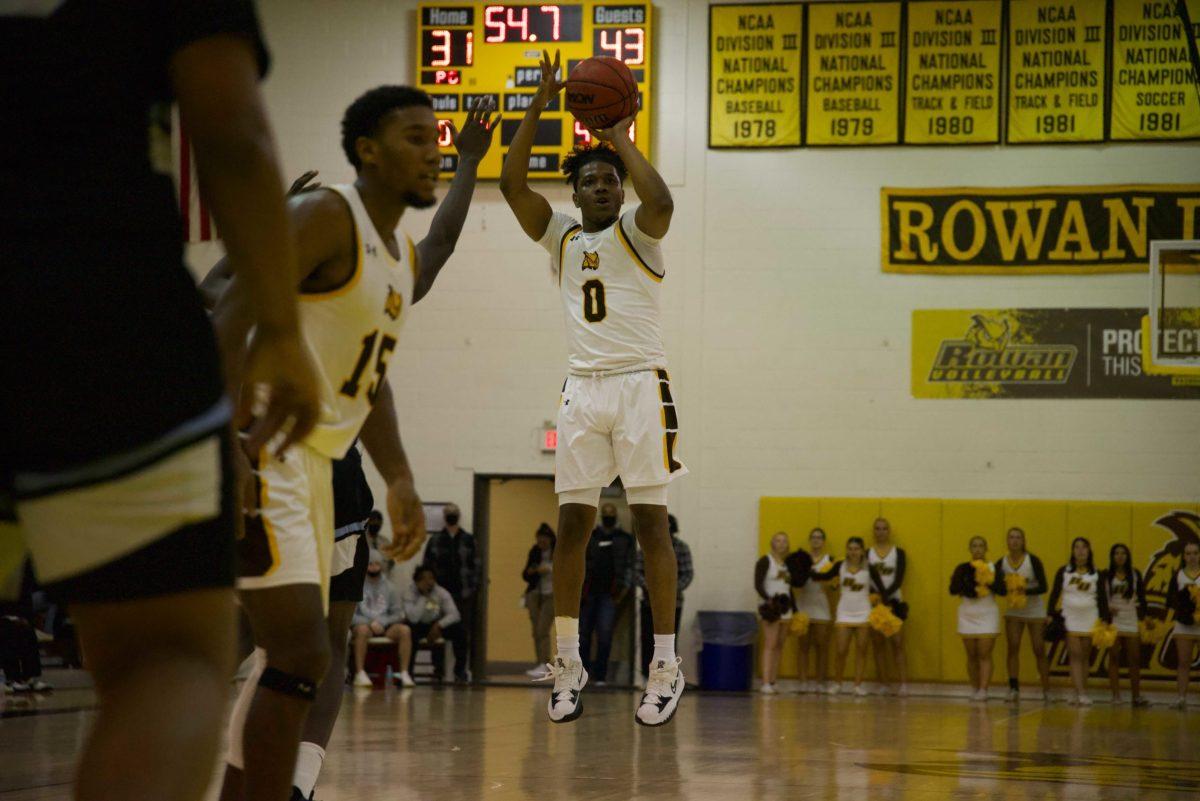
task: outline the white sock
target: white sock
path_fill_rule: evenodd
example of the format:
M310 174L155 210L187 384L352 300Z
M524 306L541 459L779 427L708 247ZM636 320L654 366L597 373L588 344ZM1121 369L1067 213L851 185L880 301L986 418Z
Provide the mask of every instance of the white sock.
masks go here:
M675 647L676 635L672 634L654 634L654 648L651 662L665 661L669 664L674 664L676 658Z
M565 660L581 658L579 648L579 618L555 617L555 624L558 656Z
M297 756L293 782L293 786L300 790L304 798L309 798L312 794L321 769L325 753L324 749L314 743L308 742L301 742Z

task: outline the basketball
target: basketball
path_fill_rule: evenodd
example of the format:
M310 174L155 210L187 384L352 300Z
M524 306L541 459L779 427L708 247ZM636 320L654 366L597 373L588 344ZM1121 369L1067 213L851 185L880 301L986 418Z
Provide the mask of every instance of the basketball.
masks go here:
M593 129L607 128L619 121L636 113L638 106L638 88L631 71L623 61L610 57L593 57L580 62L570 73L565 85L566 107L580 122Z

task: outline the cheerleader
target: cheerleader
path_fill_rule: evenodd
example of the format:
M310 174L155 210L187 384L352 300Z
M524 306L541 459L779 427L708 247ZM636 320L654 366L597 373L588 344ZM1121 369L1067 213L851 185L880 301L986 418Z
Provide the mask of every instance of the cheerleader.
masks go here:
M762 683L760 691L765 694L775 694L783 643L790 623L794 606L791 588L790 573L785 563L790 550L790 542L787 533L779 532L771 539L771 551L757 561L755 568L755 589L764 602L760 607L764 642L762 654Z
M826 688L830 637L832 623L828 583L810 579L796 593L797 611L808 616L808 632L798 640L798 677L804 692L818 692ZM821 528L814 528L809 536L810 553L813 573L829 570L833 562L826 550L826 534ZM815 654L815 680L809 680L810 655Z
M1200 543L1193 541L1184 545L1183 564L1173 577L1168 592L1167 605L1174 613L1175 619L1172 637L1176 649L1178 699L1175 706L1180 709L1186 709L1190 669L1197 657L1197 650L1200 646L1200 616L1196 596L1200 591Z
M811 573L810 581L825 581L836 579L836 588L839 593L835 617L836 648L834 680L825 691L832 695L843 689L841 683L852 639L856 654L853 694L866 697L868 691L862 686L868 654L868 621L872 606L870 597L872 593L882 594L883 586L879 575L867 560L864 541L858 537L851 537L847 543L845 560L835 562L827 571Z
M1061 597L1074 694L1071 704L1090 706L1093 700L1086 694L1086 684L1093 629L1098 620L1111 621L1107 600L1106 583L1096 571L1090 542L1086 538L1078 537L1072 541L1071 561L1057 571L1048 605L1049 612L1054 612Z
M1123 544L1114 544L1110 550L1110 562L1105 577L1110 610L1118 632L1118 641L1109 649L1108 660L1109 679L1113 703L1122 703L1119 687L1119 670L1122 652L1125 657L1129 671L1133 706L1148 706L1149 702L1140 693L1141 642L1139 622L1145 617L1147 606L1143 576L1133 565L1133 561L1129 548Z
M1009 528L1006 536L1008 553L994 564L999 594L1007 594L1008 576L1019 576L1024 582L1023 593L1010 595L1004 617L1007 646L1008 702L1016 702L1019 698L1020 647L1024 632L1028 630L1031 647L1036 662L1044 697L1048 699L1050 675L1046 645L1044 639L1046 613L1044 600L1049 587L1042 561L1035 555L1027 551L1025 531L1018 527ZM1021 600L1014 603L1015 597Z
M971 560L958 565L951 578L950 594L961 598L958 610L958 632L963 641L974 701L986 701L993 668L992 657L995 642L1000 632L1000 614L994 596L997 589L997 578L993 566L986 562L987 544L983 537L977 536L970 541L969 548ZM985 566L988 581L980 585L980 576L976 568L980 562Z
M890 524L885 518L877 518L873 524L874 544L868 554L868 564L878 573L883 585L882 602L898 606L897 616L904 620L907 616L903 602L901 586L905 577L906 557L904 550L892 544ZM907 696L907 669L903 629L890 637L885 637L882 633L871 631L878 675L885 692L890 694L889 667L894 666L894 672L899 685L898 694L902 697Z

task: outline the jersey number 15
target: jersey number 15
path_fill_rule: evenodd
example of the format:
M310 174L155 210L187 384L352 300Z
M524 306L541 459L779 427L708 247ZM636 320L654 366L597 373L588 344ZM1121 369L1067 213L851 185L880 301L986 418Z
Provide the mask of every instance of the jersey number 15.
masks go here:
M369 403L373 405L379 390L386 376L387 362L397 343L396 338L384 334L380 340L378 329L363 337L361 350L352 374L343 383L340 390L341 394L353 399L359 396L362 376L374 352L375 356L375 372L377 377L368 386L366 396ZM375 346L379 339L379 347L377 353Z

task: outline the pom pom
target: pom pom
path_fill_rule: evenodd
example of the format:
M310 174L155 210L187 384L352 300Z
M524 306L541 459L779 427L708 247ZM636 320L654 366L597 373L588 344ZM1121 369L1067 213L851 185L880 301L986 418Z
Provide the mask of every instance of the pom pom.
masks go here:
M1009 573L1005 575L1005 581L1007 592L1007 603L1009 608L1017 610L1026 608L1028 600L1025 592L1027 584L1026 578L1019 574Z
M791 619L790 626L791 633L802 638L807 635L810 623L810 619L808 615L804 613L794 613Z
M1099 649L1110 648L1116 643L1118 636L1118 632L1115 624L1107 624L1102 620L1097 620L1092 630L1092 644Z
M1156 618L1148 617L1139 622L1139 631L1141 642L1145 644L1155 644L1159 642L1165 634L1165 628L1160 620Z
M1190 585L1188 588L1192 603L1200 609L1200 585Z
M892 637L901 630L903 622L892 610L889 606L882 604L876 604L871 610L868 619L869 626L886 637Z
M995 579L994 569L992 565L983 560L973 560L970 564L974 570L976 587L976 594L978 598L987 598L991 593L990 588Z

